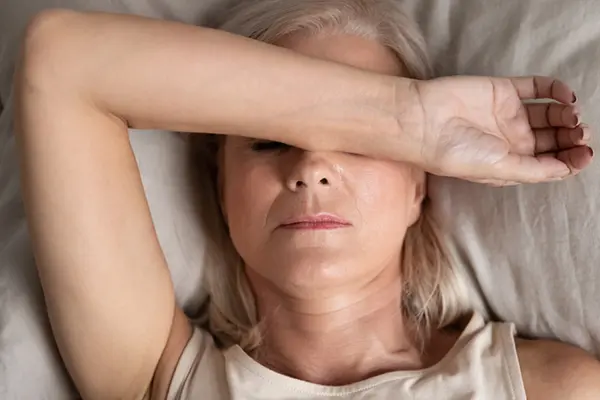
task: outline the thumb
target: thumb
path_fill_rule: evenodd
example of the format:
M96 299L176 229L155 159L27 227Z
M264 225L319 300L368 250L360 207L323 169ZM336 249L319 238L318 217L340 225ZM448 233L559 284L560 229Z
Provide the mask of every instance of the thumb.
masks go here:
M527 183L534 183L550 181L565 178L571 174L571 170L567 164L550 155L546 155L532 156L510 153L503 159L494 165L497 172L497 178L512 181Z

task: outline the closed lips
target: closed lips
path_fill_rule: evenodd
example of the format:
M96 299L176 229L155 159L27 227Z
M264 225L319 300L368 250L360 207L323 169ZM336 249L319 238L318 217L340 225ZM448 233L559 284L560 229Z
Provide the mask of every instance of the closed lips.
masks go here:
M331 229L347 227L352 225L350 222L336 216L330 215L317 215L315 216L308 216L295 218L286 222L280 226L283 228L292 229Z

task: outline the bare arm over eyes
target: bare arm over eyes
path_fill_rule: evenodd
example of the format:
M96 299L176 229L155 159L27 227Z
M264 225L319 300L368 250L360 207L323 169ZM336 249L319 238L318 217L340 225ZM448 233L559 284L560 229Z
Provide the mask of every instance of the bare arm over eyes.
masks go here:
M219 31L171 22L126 15L53 11L38 19L48 23L33 23L39 27L54 25L52 32L30 41L25 59L35 75L45 84L67 85L85 95L96 107L138 129L148 128L192 132L206 132L249 136L282 141L306 148L350 150L354 147L363 148L369 134L382 136L398 129L397 118L400 111L414 108L414 96L407 96L412 80L380 75L347 66L304 56L289 50ZM404 85L401 98L394 100L397 85ZM48 15L63 21L52 24Z

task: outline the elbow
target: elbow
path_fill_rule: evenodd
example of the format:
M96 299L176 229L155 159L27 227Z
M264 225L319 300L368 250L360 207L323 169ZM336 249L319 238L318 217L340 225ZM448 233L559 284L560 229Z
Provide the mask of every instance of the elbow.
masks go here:
M81 14L75 11L60 9L48 9L37 14L28 22L22 44L20 57L17 67L15 78L18 84L25 84L30 88L39 89L59 83L68 73L69 66L72 66L70 52L70 28Z

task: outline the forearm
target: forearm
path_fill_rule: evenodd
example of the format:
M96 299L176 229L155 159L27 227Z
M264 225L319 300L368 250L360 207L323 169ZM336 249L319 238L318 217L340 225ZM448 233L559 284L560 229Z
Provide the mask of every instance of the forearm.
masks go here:
M43 45L52 49L40 54L45 83L74 85L102 109L125 121L130 127L242 135L286 142L303 148L354 152L374 156L389 157L390 139L399 136L398 117L410 113L415 104L410 94L411 80L378 75L350 67L302 56L288 50L222 32L171 22L121 15L66 13L57 15L55 27L46 29L51 33L42 36ZM57 68L48 68L54 62Z

